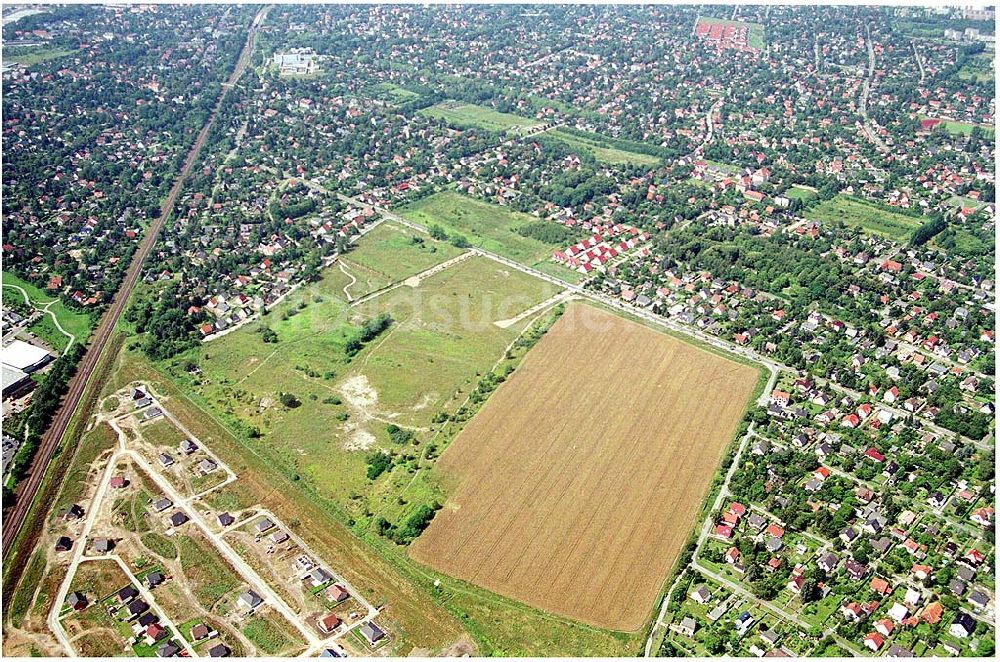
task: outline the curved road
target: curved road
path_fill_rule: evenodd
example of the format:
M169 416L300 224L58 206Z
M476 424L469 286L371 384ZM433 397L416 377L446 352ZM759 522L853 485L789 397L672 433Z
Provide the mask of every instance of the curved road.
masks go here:
M258 12L249 29L246 41L231 75L223 86L212 112L196 139L173 186L161 206L159 215L145 234L131 262L122 284L96 330L93 339L70 382L68 392L58 413L43 437L32 464L29 476L18 485L15 505L4 516L2 537L3 555L7 554L19 531L41 485L47 467L81 401L83 395L102 353L110 338L131 293L139 279L144 261L150 253L166 220L170 216L185 181L199 155L228 91L239 79L249 63L252 52L256 30L268 11L267 6Z

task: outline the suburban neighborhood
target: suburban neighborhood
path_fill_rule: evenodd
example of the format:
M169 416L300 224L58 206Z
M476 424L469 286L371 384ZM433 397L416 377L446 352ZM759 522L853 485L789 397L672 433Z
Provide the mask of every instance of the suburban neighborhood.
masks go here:
M516 656L557 657L994 657L996 638L995 8L991 6L573 5L6 5L3 9L3 304L4 654L9 656L272 657Z

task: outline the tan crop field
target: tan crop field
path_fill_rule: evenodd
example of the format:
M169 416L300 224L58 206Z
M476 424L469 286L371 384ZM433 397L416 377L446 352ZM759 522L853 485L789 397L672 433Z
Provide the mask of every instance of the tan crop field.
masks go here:
M693 528L695 518L757 381L757 371L588 305L574 304L529 354L521 365L442 455L437 466L457 481L455 491L422 536L409 549L418 562L546 611L605 628L635 631L649 618L661 586Z

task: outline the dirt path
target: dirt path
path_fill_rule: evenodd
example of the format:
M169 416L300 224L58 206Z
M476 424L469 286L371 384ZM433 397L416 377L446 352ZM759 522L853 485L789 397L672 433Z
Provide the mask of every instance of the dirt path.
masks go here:
M357 283L357 278L346 269L342 260L337 262L340 271L351 279L350 283L344 286L343 291L349 303L353 301L353 297L348 290Z
M69 338L69 342L61 355L65 356L76 341L76 336L68 332L62 327L56 315L48 309L56 303L59 299L54 299L37 308L51 318L57 330L61 333ZM19 286L12 284L4 283L2 287L8 287L16 290L21 293L24 298L26 304L33 307L37 307L37 304L33 303L25 290Z
M498 327L504 329L508 328L528 317L568 298L572 293L568 290L564 290L550 298L535 305L529 308L512 318L495 321L493 324Z

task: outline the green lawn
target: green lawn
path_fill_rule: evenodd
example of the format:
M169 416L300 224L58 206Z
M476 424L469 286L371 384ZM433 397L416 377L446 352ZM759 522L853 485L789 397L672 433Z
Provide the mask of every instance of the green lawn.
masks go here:
M541 122L537 120L506 113L502 113L487 107L453 101L445 101L419 111L424 115L437 118L458 126L468 126L482 128L494 131L512 131L516 132L522 129L540 126Z
M48 293L8 272L2 272L3 298L16 297L23 301L23 295L16 289L7 285L20 287L27 295L33 306L40 308L50 303L49 310L55 315L63 329L75 336L78 342L85 343L89 337L93 322L89 315L68 309L56 296ZM49 315L45 315L42 319L31 326L30 330L58 350L63 350L69 342L69 338L57 330Z
M985 206L984 202L975 200L964 196L954 196L947 200L945 204L955 208L972 208L977 210Z
M827 223L839 222L859 227L867 232L900 242L906 242L914 230L921 225L920 219L888 211L851 196L841 194L807 210L804 215L809 219Z
M18 63L26 67L30 67L36 64L63 57L78 52L74 49L46 48L30 47L28 48L19 48L13 53L5 53L5 61Z
M970 135L973 129L978 126L985 137L991 137L994 133L994 127L989 125L949 120L942 119L940 126L947 132L953 135ZM925 115L920 115L919 119L938 119Z
M357 243L357 247L342 258L349 273L358 278L358 282L347 289L355 298L393 282L397 282L428 269L440 263L460 255L463 251L446 242L441 242L391 222L385 222L366 235L363 241ZM348 277L345 286L351 283Z
M548 244L534 238L522 236L516 232L516 228L538 221L534 217L446 190L430 196L398 210L401 215L418 224L428 227L435 224L442 227L449 235L460 234L468 239L472 245L509 258L528 266L535 266L550 262L552 252L565 246ZM555 273L567 281L576 282L579 276L567 268L559 267Z
M572 147L589 152L599 161L613 165L622 164L645 166L654 166L660 164L660 159L649 155L620 149L609 146L603 137L597 134L590 134L585 137L566 132L559 128L554 128L543 134L557 139Z
M805 202L816 197L817 193L814 189L807 188L794 185L784 192L785 196L791 199L796 199Z
M387 82L376 85L376 91L379 97L395 104L405 103L419 97L420 94L394 83Z

